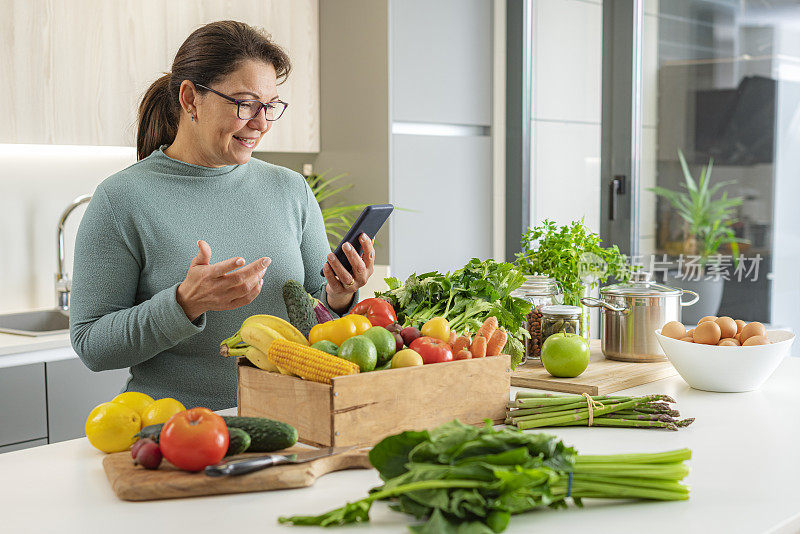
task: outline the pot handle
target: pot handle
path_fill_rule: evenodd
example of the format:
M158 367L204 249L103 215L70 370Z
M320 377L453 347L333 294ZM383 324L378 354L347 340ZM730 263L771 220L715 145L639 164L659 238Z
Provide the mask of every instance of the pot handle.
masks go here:
M695 296L694 297L694 298L687 302L681 301L680 304L682 307L685 306L689 306L694 304L698 301L700 297L699 294L693 291L684 289L682 291L682 295L688 293Z
M628 312L628 308L624 306L622 307L615 306L608 303L599 299L590 297L584 297L580 299L582 304L588 307L601 307L613 312L626 313Z

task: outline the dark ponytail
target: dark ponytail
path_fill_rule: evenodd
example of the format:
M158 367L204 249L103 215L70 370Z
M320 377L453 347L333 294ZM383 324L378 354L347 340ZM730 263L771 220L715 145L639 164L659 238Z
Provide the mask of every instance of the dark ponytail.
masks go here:
M169 88L171 75L167 73L154 82L146 92L139 107L138 116L137 147L137 156L139 160L143 159L163 144L170 144L174 139L177 132L178 114L176 109L178 105L177 99L172 99Z
M286 80L291 69L290 59L280 46L274 43L266 32L237 21L219 21L204 25L196 30L188 37L177 51L171 71L154 82L146 92L139 107L137 137L137 157L141 161L162 145L172 143L177 133L180 115L179 92L181 83L186 79L196 84L209 86L237 69L241 61L249 59L260 60L274 67L279 83Z

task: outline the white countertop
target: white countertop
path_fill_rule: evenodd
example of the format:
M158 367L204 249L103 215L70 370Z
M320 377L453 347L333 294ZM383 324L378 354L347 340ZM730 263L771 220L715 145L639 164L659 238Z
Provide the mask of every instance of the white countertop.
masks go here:
M512 517L507 533L539 532L615 534L666 533L800 533L800 415L800 358L787 358L760 391L736 394L711 393L690 389L679 376L626 390L630 394L665 393L675 397L682 416L697 417L694 425L676 432L637 429L587 428L543 429L556 434L585 454L655 452L685 447L692 448L691 473L685 481L692 487L689 502L589 501L583 509L572 506L566 510L542 510ZM283 526L276 523L277 516L321 513L366 496L369 489L381 483L375 470L356 470L327 474L310 487L302 489L136 503L121 501L113 494L102 468L102 454L91 447L85 438L0 455L0 506L3 532L40 532L81 533L106 532L139 534L146 530L218 534L222 531L275 532L407 532L408 516L388 510L386 502L373 504L370 524L328 530Z
M0 333L0 356L52 349L67 347L71 346L69 333L39 336L28 336L4 333Z

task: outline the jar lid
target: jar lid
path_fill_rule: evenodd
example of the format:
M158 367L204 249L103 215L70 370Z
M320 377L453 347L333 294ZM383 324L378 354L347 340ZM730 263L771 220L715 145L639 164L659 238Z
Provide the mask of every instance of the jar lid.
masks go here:
M554 278L544 275L526 275L523 283L518 289L525 294L542 295L552 295L560 293L559 285Z
M581 307L569 305L550 305L541 307L541 312L543 316L562 317L578 315L581 315L582 311Z
M663 285L652 281L652 274L644 271L633 272L630 282L625 283L615 284L604 287L600 289L601 295L622 296L667 296L680 295L682 290Z

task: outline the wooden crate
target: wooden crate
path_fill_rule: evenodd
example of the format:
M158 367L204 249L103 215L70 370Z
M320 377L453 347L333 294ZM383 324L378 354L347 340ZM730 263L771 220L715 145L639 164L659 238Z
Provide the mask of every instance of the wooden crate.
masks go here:
M372 445L387 436L403 431L429 429L454 419L470 424L482 424L486 418L498 423L504 420L510 393L510 359L508 355L497 356L337 377L328 385L261 370L253 366L244 358L239 358L237 395L238 413L242 416L267 417L285 422L297 428L301 442L317 446Z

